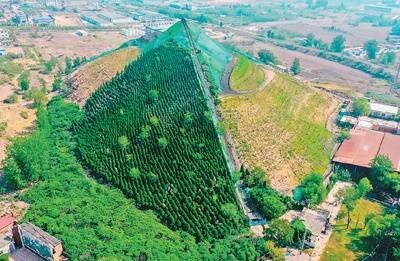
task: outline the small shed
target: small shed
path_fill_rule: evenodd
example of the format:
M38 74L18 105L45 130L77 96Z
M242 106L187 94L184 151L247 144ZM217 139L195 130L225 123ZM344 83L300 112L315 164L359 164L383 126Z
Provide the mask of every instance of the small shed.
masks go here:
M63 251L61 241L31 223L26 223L14 226L13 231L13 236L15 244L19 247L23 247L27 248L33 252L37 254L43 258L50 261L57 261L61 260L62 252Z

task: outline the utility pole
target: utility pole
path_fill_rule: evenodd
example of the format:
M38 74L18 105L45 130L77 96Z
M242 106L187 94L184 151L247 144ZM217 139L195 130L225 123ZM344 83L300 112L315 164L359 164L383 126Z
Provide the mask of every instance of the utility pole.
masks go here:
M303 234L303 237L301 249L300 253L303 253L305 242L305 241L307 230L306 226Z

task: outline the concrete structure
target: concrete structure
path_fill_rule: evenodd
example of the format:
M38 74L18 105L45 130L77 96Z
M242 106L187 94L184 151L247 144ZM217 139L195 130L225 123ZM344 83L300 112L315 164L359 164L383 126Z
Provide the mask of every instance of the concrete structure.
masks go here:
M32 22L37 26L48 26L54 24L55 19L52 16L48 15L46 16L37 16L32 19Z
M395 134L400 134L400 126L398 122L394 121L389 121L376 118L372 118L363 116L364 117L359 117L358 119L352 118L356 120L356 121L355 125L354 123L355 129L365 129L378 131L390 133Z
M76 33L76 35L83 37L86 37L88 34L88 32L84 30L78 30Z
M386 155L391 160L395 171L400 172L400 136L387 133L370 130L358 129L352 129L350 132L350 139L346 140L343 142L334 156L333 162L366 168L370 168L373 159L378 155Z
M133 19L130 17L125 16L117 13L111 12L102 12L98 14L98 18L99 17L111 23L116 24L129 24L133 22Z
M106 20L99 17L92 13L85 13L80 16L80 17L82 21L95 26L108 27L113 25L112 23Z
M46 260L53 261L60 261L62 258L62 250L63 252L61 241L52 236L38 227L30 223L26 223L19 225L15 223L12 230L13 234L14 241L16 246L20 248L26 248L35 253Z
M28 23L28 19L25 13L23 12L18 12L12 19L13 23L18 24L16 25L20 25L27 24Z
M387 105L376 103L372 103L371 101L370 105L370 109L371 111L370 115L374 117L386 119L395 119L398 113L398 107Z

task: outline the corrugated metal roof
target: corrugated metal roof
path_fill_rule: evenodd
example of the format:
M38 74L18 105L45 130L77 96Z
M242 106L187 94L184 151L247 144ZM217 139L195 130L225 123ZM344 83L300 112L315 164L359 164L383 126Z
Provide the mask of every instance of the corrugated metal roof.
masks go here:
M392 161L393 167L396 171L400 171L400 136L387 133L386 133L382 143L380 147L379 154L382 155L387 155L390 159Z
M334 157L333 160L335 162L354 165L369 168L373 159L378 155L387 155L393 163L393 166L396 171L400 172L400 136L371 130L352 129L350 132L350 139L344 141L339 148Z
M369 167L371 162L377 154L384 136L384 133L375 131L367 130L359 130L351 129L350 132L350 139L345 140L341 145L335 155L333 161L346 164L350 164L365 167Z
M385 113L396 114L398 113L398 107L387 105L376 103L370 103L370 107L372 111L376 111Z

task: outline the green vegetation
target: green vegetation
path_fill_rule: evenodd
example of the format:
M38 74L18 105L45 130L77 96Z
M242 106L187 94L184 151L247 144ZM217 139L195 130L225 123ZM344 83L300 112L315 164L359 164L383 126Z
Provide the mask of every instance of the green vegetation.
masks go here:
M178 229L186 231L193 235L199 240L211 238L220 238L237 231L242 225L242 221L224 214L221 206L227 203L234 204L238 213L232 180L213 123L208 116L209 112L188 51L178 47L161 47L150 51L131 64L120 74L97 90L87 102L84 108L85 116L75 127L78 138L80 152L83 159L101 179L112 184L134 199L137 208L154 210L157 216L167 225L174 230ZM139 176L130 174L133 167L141 171ZM156 116L159 122L153 126L150 119ZM189 113L191 120L187 120Z
M322 256L321 261L345 261L360 260L368 254L372 252L376 245L368 240L366 239L367 233L366 225L369 216L374 214L381 215L383 211L382 207L377 203L363 199L358 200L350 214L351 216L351 222L348 229L345 229L347 225L347 218L345 212L345 206L342 207L339 217L332 234Z
M396 59L396 53L391 51L387 52L386 52L381 56L380 61L380 63L384 65L391 65L395 63Z
M0 57L0 72L10 77L14 77L22 73L23 69L23 67L19 64L15 63L11 60L6 57Z
M261 168L256 168L250 172L246 170L242 170L245 183L250 189L249 193L251 198L257 207L264 217L268 219L272 219L277 218L284 214L286 211L292 207L292 203L290 197L282 195L277 191L272 188L268 179L267 175Z
M1 122L0 125L0 137L3 136L6 130L8 125L7 122Z
M293 74L296 75L300 74L301 70L300 62L299 58L295 58L293 61L293 62L290 69Z
M254 260L258 255L250 237L228 237L224 239L211 242L206 242L196 245L194 238L186 233L173 232L159 222L157 218L150 212L143 212L134 208L132 203L118 190L102 185L87 177L84 170L77 161L74 155L76 145L70 131L74 121L79 120L82 114L77 105L64 102L58 95L49 102L47 109L39 108L37 115L37 127L30 136L15 139L14 143L9 147L5 170L8 174L4 178L0 184L7 184L7 189L12 189L16 179L25 184L35 182L34 186L22 194L21 199L29 203L30 207L23 221L30 221L62 240L64 250L68 253L72 260L131 260L143 258L150 260L247 260Z
M369 101L367 99L363 98L358 98L354 100L352 104L352 115L356 117L369 115L370 113Z
M323 182L323 177L319 174L315 173L311 173L304 177L301 183L296 189L293 193L294 193L294 199L303 205L307 207L315 207L325 199L327 195L327 191Z
M376 40L369 40L364 43L364 49L367 53L368 60L369 59L375 59L376 57L376 55L379 50L378 43Z
M345 38L343 35L337 35L332 41L331 46L331 50L338 53L342 52L344 50L345 46L346 39Z
M230 81L231 88L234 90L248 91L257 89L264 81L265 77L264 71L262 66L255 64L244 56L239 56L237 63L232 73Z
M20 116L24 119L28 119L29 117L28 112L26 111L22 111L20 114Z
M64 73L67 75L71 73L72 69L72 63L71 58L67 56L66 58L65 56L65 68Z
M384 155L377 155L374 159L371 165L371 180L374 185L374 188L379 191L383 191L388 192L392 194L397 197L400 195L400 177L398 173L394 172L392 163L388 156Z
M258 56L260 60L260 61L266 64L275 64L273 65L279 64L279 60L278 59L274 54L272 51L268 50L261 50L258 52Z
M285 259L283 251L281 248L276 247L274 242L270 240L268 241L266 241L264 245L264 249L265 255L273 261L284 261Z

